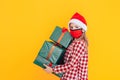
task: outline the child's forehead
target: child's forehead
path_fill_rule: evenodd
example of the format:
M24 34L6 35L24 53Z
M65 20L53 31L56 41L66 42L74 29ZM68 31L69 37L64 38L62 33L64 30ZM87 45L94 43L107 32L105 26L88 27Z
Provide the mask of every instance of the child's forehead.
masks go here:
M74 23L70 23L71 27L73 25L74 26L78 26L78 25Z
M69 27L76 27L74 26L80 27L80 26L74 23L70 23Z

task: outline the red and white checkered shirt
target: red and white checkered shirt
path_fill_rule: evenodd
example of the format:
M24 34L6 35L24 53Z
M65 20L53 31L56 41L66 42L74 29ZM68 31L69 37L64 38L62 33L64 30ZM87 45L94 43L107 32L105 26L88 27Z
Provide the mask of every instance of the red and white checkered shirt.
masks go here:
M64 58L64 60L65 64L61 65L58 65L52 68L54 73L58 74L59 73L64 73L62 77L61 76L61 80L88 80L88 53L86 48L85 43L83 40L79 41L73 40L73 41L69 46L66 51Z

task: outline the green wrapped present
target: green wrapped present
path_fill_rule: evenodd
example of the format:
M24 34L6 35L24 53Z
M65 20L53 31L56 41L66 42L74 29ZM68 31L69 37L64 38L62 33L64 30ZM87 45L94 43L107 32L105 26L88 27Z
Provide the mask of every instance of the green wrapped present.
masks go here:
M63 28L63 29L58 26L57 25L51 36L50 35L50 39L60 44L66 48L67 48L72 40L72 38L70 34L67 30L68 29Z
M40 56L37 56L34 62L36 64L43 68L44 68L46 67L42 64L50 65L50 61L47 60Z
M52 67L57 66L54 64L51 65L51 62L40 56L37 56L35 60L34 59L34 64L35 64L45 69L45 66L42 64L45 64ZM59 77L62 77L63 73L58 74L52 73Z
M65 48L59 47L60 46L55 44L55 43L49 41L45 41L43 45L38 54L38 55L44 57L42 58L46 58L46 59L54 64L56 64L60 63L61 60L60 59L64 56L65 50Z

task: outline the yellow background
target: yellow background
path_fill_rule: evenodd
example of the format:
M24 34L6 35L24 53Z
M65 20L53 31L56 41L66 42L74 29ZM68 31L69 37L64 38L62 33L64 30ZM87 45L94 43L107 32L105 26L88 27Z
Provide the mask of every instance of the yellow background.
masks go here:
M59 80L59 78L51 74L47 74L43 69L34 64L33 63L34 60L38 53L38 52L42 45L45 40L49 40L49 37L54 29L56 25L63 26L67 27L68 22L72 15L76 12L78 12L82 14L86 19L88 24L88 28L87 35L89 39L89 71L89 80L120 80L120 37L120 11L119 13L120 4L119 0L0 0L0 80Z

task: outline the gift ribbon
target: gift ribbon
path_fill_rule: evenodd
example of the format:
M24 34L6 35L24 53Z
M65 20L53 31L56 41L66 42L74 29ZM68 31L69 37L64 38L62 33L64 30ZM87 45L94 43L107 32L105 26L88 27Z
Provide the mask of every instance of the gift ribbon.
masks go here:
M50 50L46 58L48 60L52 54L53 50L54 52L55 45L53 45Z
M54 44L51 48L46 58L48 60L52 54L54 50L56 45L58 45L59 42L60 44L60 42L62 39L64 35L68 30L67 29L63 27L62 29L62 33L57 41L58 43Z
M46 58L48 60L52 54L55 48L55 46L60 45L57 43L55 43L51 48Z
M62 33L57 41L59 44L62 39L64 35L68 30L64 27L62 29Z
M53 67L51 66L53 65L51 61L48 65L48 66Z

